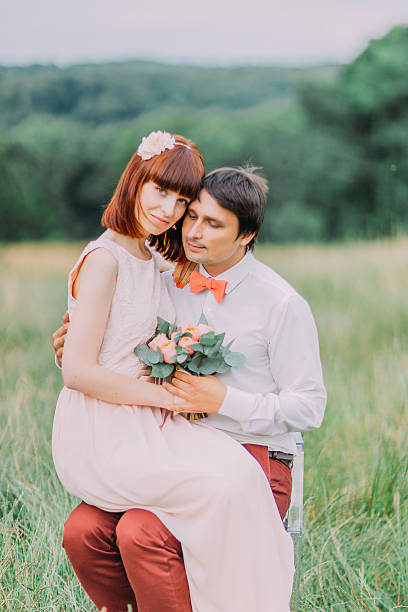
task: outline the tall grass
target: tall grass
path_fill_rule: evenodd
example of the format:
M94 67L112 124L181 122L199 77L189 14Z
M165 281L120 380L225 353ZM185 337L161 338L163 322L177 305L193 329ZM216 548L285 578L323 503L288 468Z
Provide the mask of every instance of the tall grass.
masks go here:
M407 284L408 239L336 246L259 247L258 256L288 279L310 302L319 328L322 358L329 397L326 419L320 430L306 434L305 503L305 533L303 540L301 611L383 611L408 609L408 518L408 463L406 450L408 393L408 331ZM59 373L54 367L50 337L66 308L66 275L82 246L74 245L29 245L0 247L0 611L81 611L94 609L76 580L61 547L62 522L77 502L62 489L53 469L50 446L53 411L61 382Z

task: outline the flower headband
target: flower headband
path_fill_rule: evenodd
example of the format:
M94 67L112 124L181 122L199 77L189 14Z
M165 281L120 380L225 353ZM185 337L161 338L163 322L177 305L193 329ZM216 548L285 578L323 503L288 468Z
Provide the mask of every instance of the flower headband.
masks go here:
M174 136L167 132L161 131L152 131L147 137L143 137L142 141L137 150L138 155L145 161L150 159L155 156L160 154L166 150L166 149L171 150L177 145L185 146L186 148L191 149L189 145L177 142Z

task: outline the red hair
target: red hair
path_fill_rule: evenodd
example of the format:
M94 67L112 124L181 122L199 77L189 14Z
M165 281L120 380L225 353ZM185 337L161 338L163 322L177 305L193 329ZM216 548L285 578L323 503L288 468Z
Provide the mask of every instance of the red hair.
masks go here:
M174 135L176 142L176 146L145 161L136 153L132 156L120 178L110 202L104 212L101 221L102 226L113 230L121 234L136 238L144 237L144 233L135 213L138 192L145 183L152 181L162 188L174 191L189 200L194 199L199 190L200 184L205 172L203 159L196 145L191 141L179 135ZM182 257L183 250L181 243L181 225L180 220L177 224L179 231L169 230L160 236L161 240L155 241L153 236L151 241L156 243L156 248L172 259Z

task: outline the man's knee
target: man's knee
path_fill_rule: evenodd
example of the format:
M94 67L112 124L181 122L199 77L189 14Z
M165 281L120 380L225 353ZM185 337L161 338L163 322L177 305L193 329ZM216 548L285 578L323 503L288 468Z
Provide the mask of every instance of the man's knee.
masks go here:
M179 542L157 516L151 512L143 509L136 509L127 511L123 514L116 527L116 539L119 550L123 551L131 548L146 551L151 551L163 547L181 551L181 546Z
M75 560L76 564L86 562L87 555L99 551L111 551L115 546L115 528L121 514L111 513L105 512L95 507L83 502L72 511L65 523L63 533L63 546L70 560Z

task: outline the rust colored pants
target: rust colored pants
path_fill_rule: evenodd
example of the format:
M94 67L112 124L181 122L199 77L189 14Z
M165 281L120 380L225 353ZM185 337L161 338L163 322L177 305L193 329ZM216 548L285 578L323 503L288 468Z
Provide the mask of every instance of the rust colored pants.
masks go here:
M129 603L134 612L191 612L189 589L185 571L181 544L152 512L141 509L129 510L123 513L106 512L82 502L72 512L64 525L63 545L76 574L86 592L98 608L111 612L127 612ZM249 444L245 446L262 467L268 479L282 519L289 507L292 482L290 469L281 462L269 458L267 447Z

